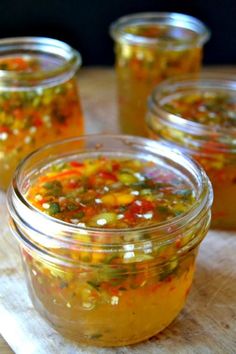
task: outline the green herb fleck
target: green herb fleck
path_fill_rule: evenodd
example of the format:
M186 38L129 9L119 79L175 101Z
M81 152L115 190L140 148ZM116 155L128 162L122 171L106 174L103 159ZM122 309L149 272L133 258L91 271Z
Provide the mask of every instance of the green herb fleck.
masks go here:
M102 337L102 334L97 333L92 335L91 334L90 339L97 339Z
M165 213L169 212L169 208L166 206L157 206L156 210L157 208L157 212L164 213Z
M48 210L49 214L52 215L56 215L54 214L60 213L60 207L58 203L54 202L53 201L50 205L50 206Z
M176 196L177 195L181 196L187 199L191 196L192 196L192 190L188 189L181 189L183 190L179 190L176 192Z
M85 216L85 213L82 211L79 212L74 214L73 217L80 219L81 218Z
M69 287L68 286L68 282L62 281L61 280L60 287L61 289Z
M89 285L97 290L99 289L100 285L98 282L94 281L87 281L87 282Z
M68 204L67 207L68 210L72 211L77 209L79 207L77 205L73 204Z
M45 195L60 196L62 193L62 184L58 181L55 180L55 181L48 182L44 183L43 187L48 190L48 193Z

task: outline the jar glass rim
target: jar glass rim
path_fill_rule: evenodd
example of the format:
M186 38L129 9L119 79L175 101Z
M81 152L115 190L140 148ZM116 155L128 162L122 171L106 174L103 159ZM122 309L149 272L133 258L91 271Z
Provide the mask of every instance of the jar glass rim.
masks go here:
M210 38L211 32L203 22L196 18L192 16L184 14L171 12L145 12L143 13L137 13L121 17L110 25L110 34L113 39L117 41L120 41L125 43L141 45L159 45L165 47L181 48L194 46L198 45L202 45ZM139 35L126 32L127 27L132 26L141 26L143 25L164 25L191 30L197 34L196 38L193 42L193 38L188 39L184 40L182 39L180 43L176 43L176 42L168 38L164 39L156 37L154 38Z
M30 72L7 70L0 70L0 79L9 82L17 80L19 82L25 82L44 81L51 81L64 74L71 73L72 77L81 65L82 61L80 53L64 42L56 39L45 37L10 37L6 38L0 39L0 58L3 56L9 56L9 57L18 55L22 56L28 53L42 54L49 54L55 58L59 58L63 61L55 67L46 70L44 69L38 70L34 72Z
M209 209L212 203L212 188L209 180L203 169L189 157L184 155L177 151L170 149L155 141L149 139L124 135L110 135L106 134L96 135L91 134L77 138L72 138L59 141L49 144L33 152L29 155L21 162L16 171L11 185L8 191L8 208L14 219L20 220L26 222L21 215L17 215L17 211L14 204L13 198L18 206L23 206L33 216L26 221L33 220L35 215L40 220L39 225L45 221L53 228L53 224L70 233L84 233L85 231L94 235L110 235L133 234L141 232L158 232L168 238L167 228L173 228L172 232L178 230L184 225L188 224L190 220L196 220ZM146 147L145 152L155 154L168 158L179 164L183 164L186 171L192 169L191 173L196 175L200 187L200 191L196 203L183 214L172 219L161 223L148 226L127 229L105 229L90 227L82 227L68 223L45 214L33 207L21 192L21 187L19 181L24 173L25 165L34 158L38 159L41 152L45 157L51 149L61 147L66 144L79 143L88 139L92 140L94 139L102 143L108 139L113 142L116 139L121 140L127 147L132 145L135 148ZM55 160L55 156L52 158Z
M233 143L229 145L229 149L236 149L235 143L236 133L236 127L231 127L229 128L218 125L211 126L185 118L177 114L171 113L164 109L162 104L163 100L168 101L168 98L176 94L180 95L185 94L191 90L205 91L209 90L212 92L222 92L234 93L236 96L236 76L235 78L228 74L222 73L222 74L215 72L206 72L199 74L189 74L181 75L175 78L168 79L157 85L151 94L148 99L148 108L156 117L159 120L170 127L186 133L192 133L193 135L204 136L208 139L212 134L216 134L220 136L229 136ZM148 119L148 114L147 117L147 123L149 126Z

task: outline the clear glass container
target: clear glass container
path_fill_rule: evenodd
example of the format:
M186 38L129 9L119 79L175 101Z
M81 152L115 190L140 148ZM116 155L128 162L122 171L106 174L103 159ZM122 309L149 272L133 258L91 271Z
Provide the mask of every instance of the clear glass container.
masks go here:
M19 37L15 38L0 39L0 188L6 189L15 168L19 161L30 152L43 144L59 139L83 134L83 121L77 85L76 73L81 64L80 54L66 44L54 39L38 37Z
M35 307L41 315L49 321L53 327L69 338L86 344L100 346L117 346L131 344L149 338L169 325L183 308L192 283L195 267L195 261L200 243L207 233L210 221L210 208L212 201L212 192L209 180L201 167L190 159L151 140L129 136L90 135L76 139L69 139L46 146L33 153L22 162L18 168L8 192L8 207L10 214L10 227L20 246L30 296ZM112 229L74 225L44 214L30 204L25 195L28 189L47 167L56 162L63 163L67 161L82 161L88 158L94 158L101 156L124 157L152 161L183 176L196 193L196 199L193 205L184 213L164 222L143 227Z
M123 17L112 24L110 29L111 35L115 41L116 65L117 82L119 106L119 114L120 128L123 133L146 136L145 118L146 108L146 101L153 88L161 81L167 78L181 74L199 72L202 60L202 48L204 44L208 39L210 35L209 31L202 22L193 17L187 15L175 13L141 13Z
M212 227L223 229L236 229L236 150L236 82L233 78L226 75L214 74L207 73L198 77L188 76L176 79L169 80L157 86L149 100L149 111L147 115L147 123L149 134L152 138L157 139L168 146L177 148L181 151L190 155L202 165L207 173L212 183L214 192L214 200L212 212ZM172 104L173 100L175 101L176 111L172 111Z

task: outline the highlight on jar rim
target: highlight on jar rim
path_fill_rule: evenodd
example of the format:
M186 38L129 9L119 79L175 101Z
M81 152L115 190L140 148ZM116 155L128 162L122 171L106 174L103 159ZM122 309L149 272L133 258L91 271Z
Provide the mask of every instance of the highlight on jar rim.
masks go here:
M236 78L225 74L207 73L197 76L189 75L167 80L156 87L151 96L148 103L148 111L146 120L150 136L161 141L163 143L179 149L184 152L189 154L203 166L212 182L215 196L213 206L212 227L223 229L236 229L236 221L235 217L236 207L235 199L236 189L236 139ZM222 182L225 186L222 190Z
M184 305L192 281L197 250L209 227L212 192L210 182L203 169L191 159L154 141L130 136L114 135L89 135L83 137L61 141L46 146L31 154L19 165L8 193L8 206L11 217L10 226L20 245L25 267L29 291L35 308L59 331L76 341L99 346L116 346L134 343L150 337L166 327L178 314ZM124 224L120 224L120 214L124 214ZM144 301L148 297L148 305L143 306ZM168 214L171 210L176 211L175 215ZM97 220L107 221L101 223ZM117 320L115 324L113 315Z
M162 45L166 47L170 47L174 46L176 48L183 49L184 46L196 46L196 44L203 45L210 37L210 31L201 21L194 17L180 13L164 12L147 12L145 13L139 13L123 16L111 24L110 29L110 34L114 40L130 44L151 45ZM153 35L148 35L130 32L130 28L140 28L145 25L150 26L155 26L159 25L164 27L165 26L173 29L173 37L158 37L158 33L153 33ZM195 32L196 36L195 39L191 36L179 39L179 42L174 40L175 35L174 30L176 28L185 29L191 31L192 36ZM180 33L176 33L176 37L177 39Z
M72 77L81 65L82 61L80 53L62 41L56 39L44 37L12 37L0 39L0 78L1 76L0 91L6 87L14 85L20 86L20 89L29 86L37 86L40 79L40 85L44 86L53 85L55 80L57 82L68 80ZM37 59L42 62L42 67L37 67L37 70L24 70L28 68L23 68L20 70L8 68L3 66L1 62L9 58L17 58L19 57L24 60ZM18 89L14 86L14 90Z

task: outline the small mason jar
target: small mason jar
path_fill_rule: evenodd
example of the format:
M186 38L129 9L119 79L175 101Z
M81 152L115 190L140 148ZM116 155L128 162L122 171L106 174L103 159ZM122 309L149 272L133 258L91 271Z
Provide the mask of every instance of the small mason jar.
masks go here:
M167 78L181 74L199 72L202 60L202 48L204 43L208 40L210 33L203 23L193 17L187 15L175 13L141 13L123 17L111 25L110 31L112 36L115 41L116 67L119 107L119 114L120 128L123 133L139 135L146 135L145 123L146 99L156 85L161 81Z
M63 42L54 39L38 37L17 37L17 38L0 39L0 188L6 189L15 168L19 161L31 151L46 143L59 139L83 134L83 121L76 79L75 75L81 64L81 58L79 53Z
M205 75L197 76L187 76L169 80L157 86L149 100L147 119L147 124L150 136L173 148L177 148L181 151L190 155L202 165L207 173L212 183L214 192L214 200L212 212L212 227L222 229L236 229L236 116L236 81L225 75L205 73Z
M171 323L183 307L192 283L199 245L205 236L209 227L212 198L211 186L208 178L202 168L188 157L164 147L157 142L146 139L128 136L93 135L74 139L69 139L46 146L29 155L18 167L8 192L8 206L10 214L10 227L20 246L30 296L36 309L53 327L66 336L76 341L97 346L119 346L138 342L153 336ZM80 167L83 159L95 159L101 155L110 158L139 159L155 162L167 171L171 171L184 178L196 195L196 200L187 211L163 222L143 227L121 228L89 227L84 225L69 223L45 214L32 205L26 197L29 186L51 165L58 163L62 166L65 162L72 161L74 168ZM60 178L64 176L69 172L60 172ZM95 167L91 162L90 169Z

